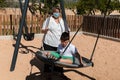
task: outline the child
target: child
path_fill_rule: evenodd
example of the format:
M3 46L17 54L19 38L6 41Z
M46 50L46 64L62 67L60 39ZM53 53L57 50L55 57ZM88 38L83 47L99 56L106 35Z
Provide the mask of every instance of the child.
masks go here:
M81 58L76 48L73 44L69 44L69 39L70 39L70 36L68 32L63 32L60 38L61 42L58 47L58 45L57 52L51 52L46 54L46 55L51 55L54 56L55 58L58 58L61 57L59 60L60 62L68 63L71 64L74 63L75 60L75 57L78 57L79 58L79 63L81 64ZM68 48L66 49L66 47ZM69 45L68 44L69 44ZM66 49L66 50L65 49ZM64 50L65 50L65 51ZM57 53L58 52L58 53Z

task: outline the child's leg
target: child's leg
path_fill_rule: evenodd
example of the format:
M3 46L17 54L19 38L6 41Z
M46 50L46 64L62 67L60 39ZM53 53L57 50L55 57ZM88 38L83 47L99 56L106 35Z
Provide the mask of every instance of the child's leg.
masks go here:
M74 62L72 60L68 59L62 59L62 58L58 61L65 63L72 64Z

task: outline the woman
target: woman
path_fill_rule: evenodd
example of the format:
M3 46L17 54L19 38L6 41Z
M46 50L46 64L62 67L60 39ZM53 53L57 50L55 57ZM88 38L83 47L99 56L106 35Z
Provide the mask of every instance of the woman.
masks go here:
M52 15L45 20L43 24L42 31L45 35L43 40L43 44L44 50L47 50L56 51L59 43L60 43L60 37L63 32L65 32L64 22L60 14L60 8L59 7L55 7L54 6Z

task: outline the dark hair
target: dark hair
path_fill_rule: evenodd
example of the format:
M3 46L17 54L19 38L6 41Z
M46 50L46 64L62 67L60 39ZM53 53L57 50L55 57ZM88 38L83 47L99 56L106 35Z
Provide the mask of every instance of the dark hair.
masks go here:
M63 32L60 39L61 40L65 41L70 39L70 36L68 32Z
M60 10L58 11L61 12L60 7L56 6L57 7L53 7L52 9L53 13L56 9Z

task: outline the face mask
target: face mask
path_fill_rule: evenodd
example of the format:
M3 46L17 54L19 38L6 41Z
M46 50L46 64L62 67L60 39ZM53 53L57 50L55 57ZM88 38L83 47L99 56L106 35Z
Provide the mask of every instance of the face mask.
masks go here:
M56 12L54 12L53 15L56 19L57 18L60 16L60 13Z

